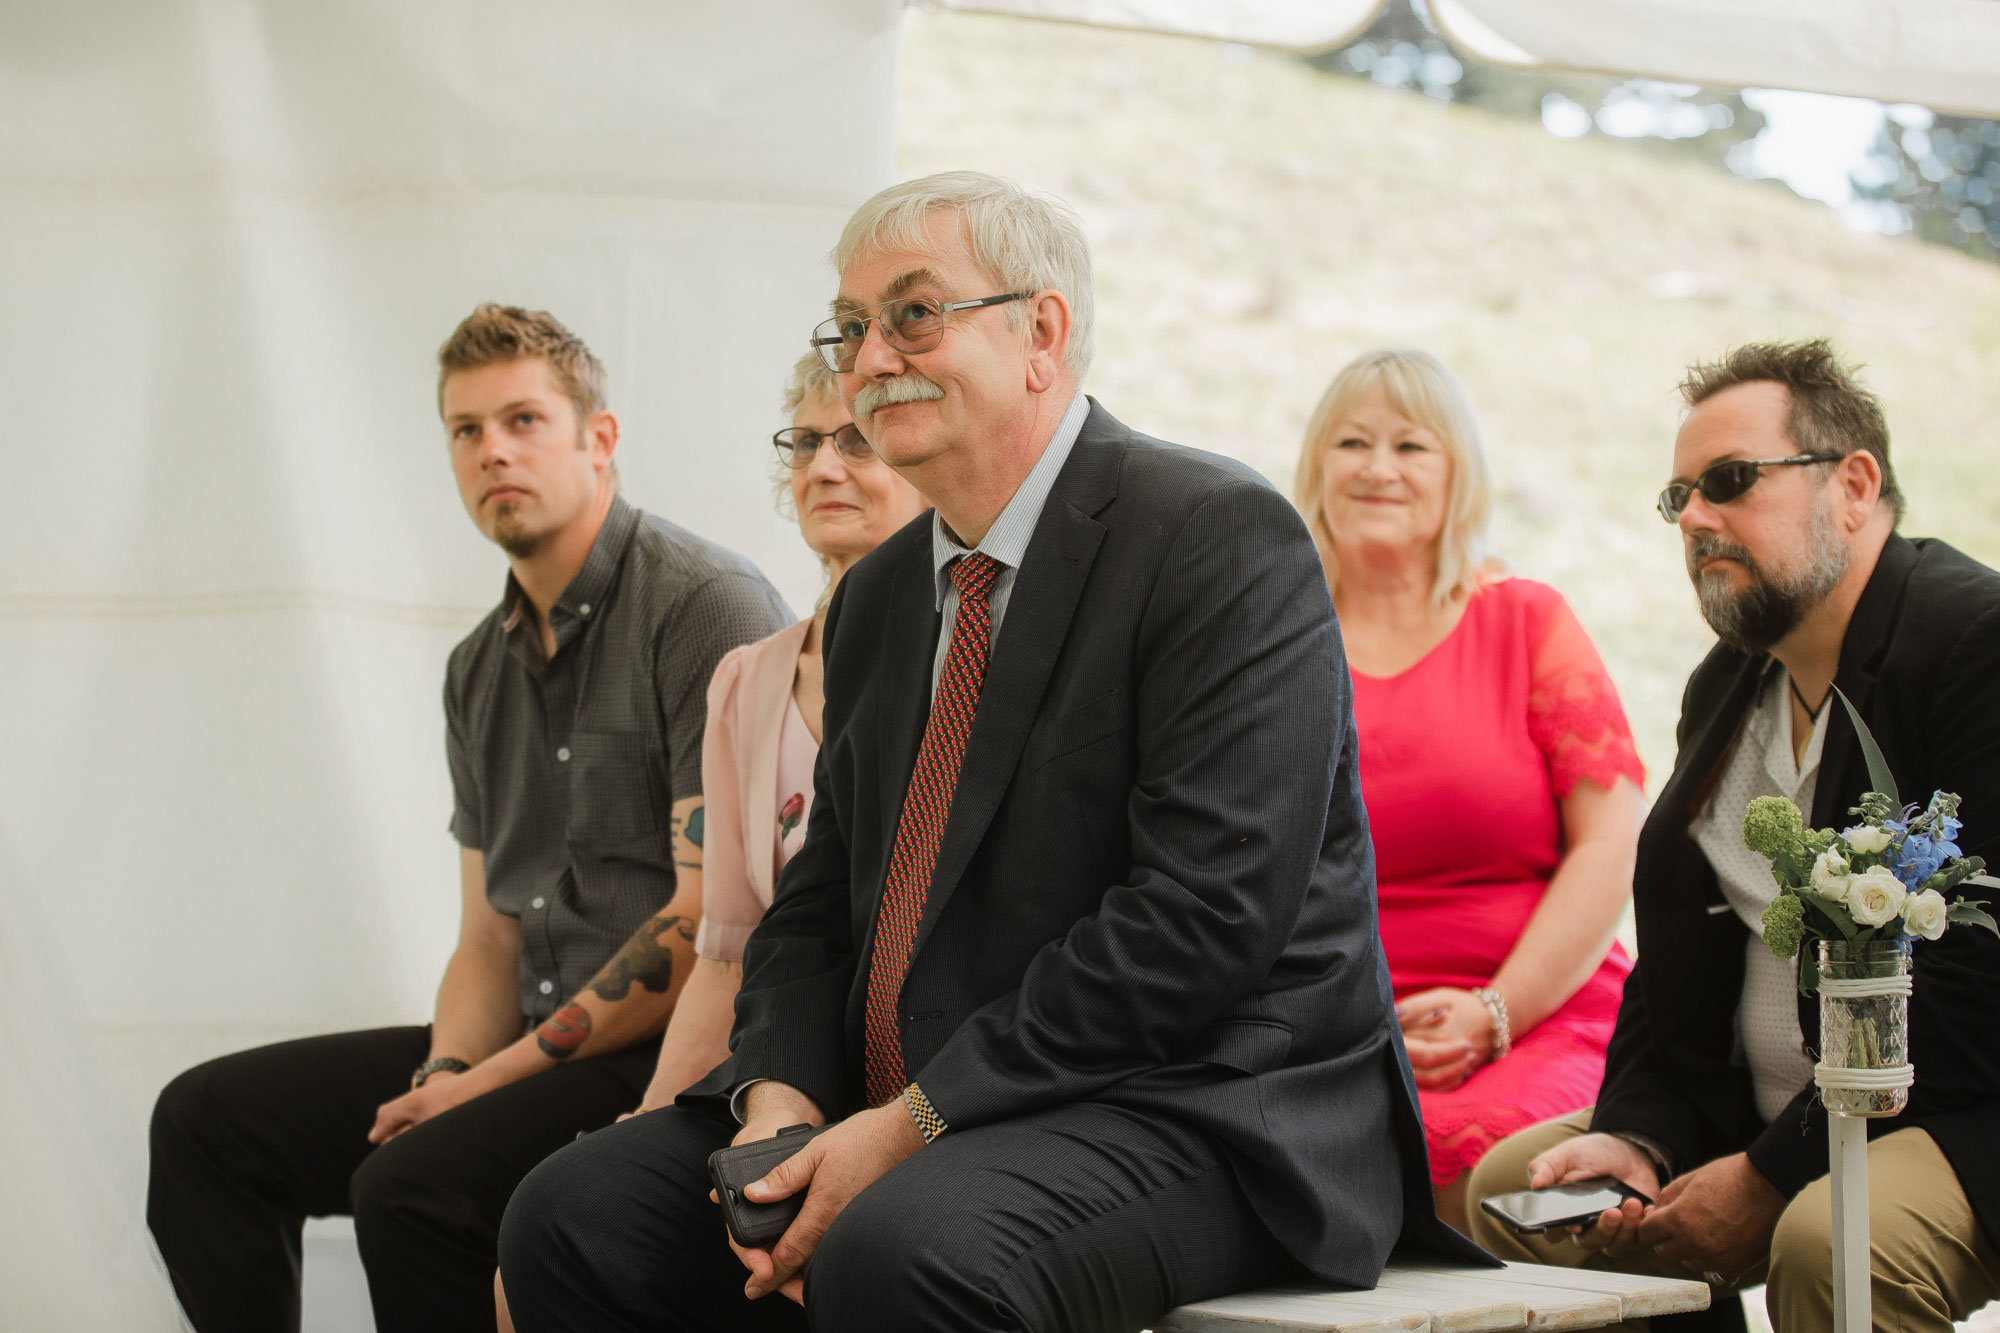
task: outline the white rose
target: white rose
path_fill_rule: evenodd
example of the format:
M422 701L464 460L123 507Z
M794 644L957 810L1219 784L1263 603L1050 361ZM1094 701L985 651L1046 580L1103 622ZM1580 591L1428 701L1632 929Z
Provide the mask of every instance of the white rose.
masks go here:
M1885 850L1893 840L1894 835L1890 831L1870 825L1863 825L1844 835L1849 846L1854 852L1862 854L1877 854Z
M1831 899L1844 902L1848 895L1850 879L1850 868L1846 860L1832 850L1820 854L1816 859L1812 870L1811 881L1814 892Z
M1910 932L1931 941L1937 939L1946 929L1948 905L1941 894L1933 889L1908 895L1902 905L1901 912L1905 928Z
M1847 902L1850 914L1857 925L1871 927L1883 925L1896 917L1908 893L1898 879L1886 868L1876 867L1851 877Z

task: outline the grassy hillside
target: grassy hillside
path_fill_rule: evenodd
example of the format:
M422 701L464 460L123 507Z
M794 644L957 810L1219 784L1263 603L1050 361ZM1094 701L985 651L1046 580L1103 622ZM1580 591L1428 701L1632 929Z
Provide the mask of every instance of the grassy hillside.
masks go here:
M1905 531L1943 536L1992 564L2000 560L2000 395L1990 371L2000 353L2000 268L1946 250L1850 233L1826 210L1782 191L1596 139L1557 141L1532 124L1321 76L1295 61L1202 42L976 16L911 13L902 65L901 166L907 176L958 166L990 170L1066 197L1084 214L1096 251L1100 286L1099 354L1088 388L1134 427L1244 459L1287 488L1305 418L1334 369L1374 345L1418 345L1441 355L1471 387L1499 484L1495 542L1516 570L1560 586L1598 640L1623 692L1656 788L1669 769L1680 684L1712 639L1696 613L1673 532L1652 512L1678 418L1672 389L1687 362L1750 339L1828 335L1861 362L1888 411L1909 508Z

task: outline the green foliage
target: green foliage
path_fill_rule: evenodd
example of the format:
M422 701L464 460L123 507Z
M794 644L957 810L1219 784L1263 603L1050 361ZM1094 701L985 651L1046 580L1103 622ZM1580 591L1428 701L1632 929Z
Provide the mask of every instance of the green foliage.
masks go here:
M1765 796L1752 799L1746 810L1743 828L1744 843L1751 850L1773 858L1802 846L1804 831L1803 818L1797 806L1785 798Z
M1950 246L1989 260L2000 258L2000 121L1926 112L1913 108L1896 108L1865 164L1853 174L1858 195L1894 203L1906 212L1917 237Z
M1804 904L1797 895L1780 892L1763 913L1761 924L1764 941L1778 958L1791 958L1799 952L1802 941Z
M1885 795L1896 813L1901 811L1903 803L1898 794L1893 774L1878 744L1856 708L1843 692L1836 685L1832 690L1839 698L1850 720L1865 759L1873 791L1864 796L1863 803L1867 804L1870 796ZM1894 815L1884 815L1879 818L1890 818Z
M1859 927L1844 904L1812 892L1805 892L1799 895L1802 902L1810 907L1835 931L1848 941L1865 940L1871 936L1873 929ZM1827 937L1828 933L1825 929L1812 926L1808 927L1813 938Z
M1983 859L1976 856L1957 859L1949 862L1927 878L1920 886L1920 890L1933 890L1942 894L1965 882L1977 882L1984 869Z
M1982 926L2000 936L2000 926L1991 915L1981 909L1984 904L1976 904L1960 899L1948 908L1946 916L1947 922L1953 924L1976 924Z
M1879 791L1865 792L1857 805L1848 811L1869 823L1879 825L1900 813L1900 807L1893 796Z

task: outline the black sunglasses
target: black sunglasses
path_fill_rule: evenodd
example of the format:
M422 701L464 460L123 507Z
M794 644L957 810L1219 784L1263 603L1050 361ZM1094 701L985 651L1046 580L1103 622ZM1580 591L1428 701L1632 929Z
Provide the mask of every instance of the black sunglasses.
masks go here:
M860 464L874 460L877 456L856 425L848 423L829 435L799 426L776 432L772 439L784 463L794 470L800 470L810 466L822 444L830 440L841 458L851 464Z
M1818 453L1763 460L1731 460L1718 463L1705 470L1691 482L1673 481L1660 492L1656 503L1658 511L1667 523L1676 523L1697 490L1712 504L1726 504L1739 498L1758 482L1762 468L1840 461L1841 455Z

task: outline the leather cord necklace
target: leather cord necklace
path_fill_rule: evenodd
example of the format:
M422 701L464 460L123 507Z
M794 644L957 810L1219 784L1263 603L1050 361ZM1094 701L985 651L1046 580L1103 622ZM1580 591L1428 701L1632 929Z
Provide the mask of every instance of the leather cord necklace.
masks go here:
M1808 702L1800 689L1796 678L1787 673L1787 677L1793 697L1808 714L1815 723L1821 711L1825 706L1832 693L1830 686L1822 698L1817 708Z

